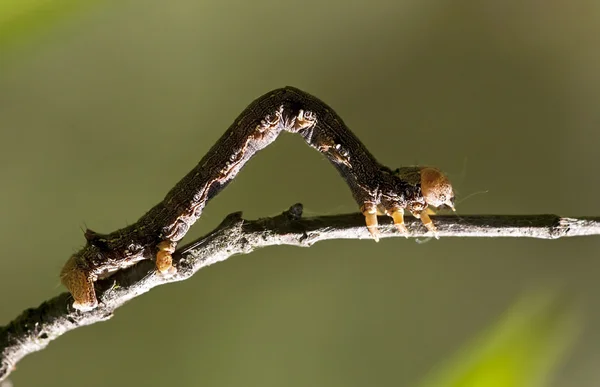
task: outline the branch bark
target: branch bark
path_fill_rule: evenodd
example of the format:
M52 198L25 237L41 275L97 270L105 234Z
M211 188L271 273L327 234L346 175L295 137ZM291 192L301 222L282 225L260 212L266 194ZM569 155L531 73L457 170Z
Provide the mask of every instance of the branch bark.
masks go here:
M254 220L244 220L240 212L231 214L212 232L192 243L179 249L173 256L177 270L177 275L167 278L156 274L154 261L143 261L132 267L118 272L106 279L97 281L95 285L100 305L92 311L83 313L72 308L72 296L66 292L44 302L38 307L25 310L22 314L5 326L0 328L0 382L7 377L20 359L29 354L43 349L53 340L70 330L108 320L115 310L130 300L157 286L187 279L202 268L224 260L236 254L247 254L258 248L275 245L287 245L308 247L319 241L334 239L372 239L364 223L366 218L360 213L308 218L302 218L302 204L296 204L279 216ZM575 236L600 235L600 217L564 218L554 215L472 215L464 216L449 215L434 217L440 237L523 237L547 239ZM411 237L425 237L430 236L417 218L407 217L406 222ZM389 218L380 218L381 238L401 236L392 225Z

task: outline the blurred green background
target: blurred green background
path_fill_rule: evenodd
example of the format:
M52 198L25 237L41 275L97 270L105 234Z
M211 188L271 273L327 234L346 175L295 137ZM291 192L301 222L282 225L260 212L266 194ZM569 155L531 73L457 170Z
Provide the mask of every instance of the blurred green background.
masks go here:
M57 276L64 261L83 244L82 227L106 233L135 221L191 169L248 103L268 90L288 84L304 89L330 104L381 162L392 167L411 164L433 164L448 172L458 193L458 213L600 215L597 169L600 115L600 3L593 1L399 1L244 1L142 0L79 2L2 0L0 10L0 227L2 242L0 326L25 309L63 291ZM552 241L516 239L443 239L422 244L400 238L381 241L331 241L308 248L272 247L204 269L189 281L158 288L120 308L112 320L68 333L43 351L25 358L11 378L15 386L313 386L406 386L424 380L503 316L524 293L541 288L567 294L580 308L584 328L569 355L556 365L548 386L598 386L600 353L599 239L595 237ZM307 216L357 211L349 191L331 166L298 137L285 135L255 158L222 194L212 201L186 241L213 229L229 212L242 210L247 218L276 215L297 201L304 203Z

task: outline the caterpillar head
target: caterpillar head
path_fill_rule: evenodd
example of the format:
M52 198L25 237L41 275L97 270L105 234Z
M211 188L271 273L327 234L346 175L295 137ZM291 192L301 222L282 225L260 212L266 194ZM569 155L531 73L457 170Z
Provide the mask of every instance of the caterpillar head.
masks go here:
M420 174L421 192L427 204L437 208L442 208L446 207L455 211L454 202L455 204L455 197L452 186L449 180L439 169L431 167L421 167Z

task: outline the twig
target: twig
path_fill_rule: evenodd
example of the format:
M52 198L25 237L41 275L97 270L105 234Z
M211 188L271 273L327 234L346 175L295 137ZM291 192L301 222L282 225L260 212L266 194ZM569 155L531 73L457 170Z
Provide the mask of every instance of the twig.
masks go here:
M174 255L174 262L178 270L175 276L167 278L155 274L155 264L150 261L143 261L95 284L100 304L95 310L83 313L73 309L71 295L65 292L43 303L36 308L27 309L13 321L0 329L0 382L6 378L20 359L29 354L43 349L53 340L73 329L107 320L112 316L114 311L128 301L160 285L187 279L200 269L238 254L247 254L258 248L274 245L289 245L307 247L319 241L334 239L371 239L364 222L364 216L359 213L308 218L302 218L302 204L296 204L279 216L248 221L243 219L240 212L229 215L214 231L192 243L179 249ZM555 215L480 215L462 216L435 216L435 223L441 237L524 237L550 239L573 236L600 235L600 217L572 218L562 218ZM406 222L412 238L428 236L427 231L417 219L407 217ZM401 236L386 218L381 218L381 238Z

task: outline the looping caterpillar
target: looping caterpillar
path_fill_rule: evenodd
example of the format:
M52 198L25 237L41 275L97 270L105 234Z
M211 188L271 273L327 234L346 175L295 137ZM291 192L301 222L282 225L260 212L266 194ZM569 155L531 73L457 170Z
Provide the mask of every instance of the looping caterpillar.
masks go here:
M429 231L436 235L436 229L427 212L429 206L454 208L454 193L448 178L439 170L433 167L411 166L393 170L380 164L330 107L312 95L292 87L284 87L270 92L253 101L239 116L195 168L171 189L164 199L133 224L109 234L100 234L90 230L85 231L86 245L66 262L61 272L61 281L70 291L74 299L73 307L83 311L94 309L98 304L93 284L97 279L146 259L155 259L157 272L164 276L176 273L171 256L177 245L200 216L207 202L224 188L256 153L274 141L282 131L297 133L313 148L325 155L349 186L353 196L365 218L366 226L375 240L379 238L377 215L391 216L399 232L409 235L403 219L405 210L420 218Z

